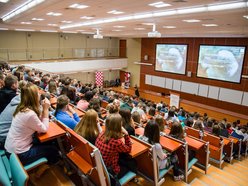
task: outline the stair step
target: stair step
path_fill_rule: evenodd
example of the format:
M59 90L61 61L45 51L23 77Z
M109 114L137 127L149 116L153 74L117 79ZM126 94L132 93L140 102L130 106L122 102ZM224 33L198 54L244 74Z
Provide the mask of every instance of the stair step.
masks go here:
M209 185L202 181L197 178L196 178L189 184L192 186L209 186Z
M208 175L210 176L210 177L221 182L223 184L227 186L241 186L239 184L233 181L231 180L233 179L228 179L224 176L220 174L216 173L212 173Z

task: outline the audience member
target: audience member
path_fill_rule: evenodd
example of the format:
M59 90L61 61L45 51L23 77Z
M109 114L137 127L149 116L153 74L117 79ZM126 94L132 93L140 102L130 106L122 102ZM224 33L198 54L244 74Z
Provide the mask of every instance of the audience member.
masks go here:
M80 119L75 111L69 104L69 99L66 95L62 95L57 98L57 104L54 116L56 117L56 119L60 121L70 128L73 129L74 129L77 124L80 120ZM73 119L68 113L68 112L72 114L73 115Z
M98 116L95 110L91 109L87 111L81 120L74 129L76 133L77 133L83 137L87 140L94 145L95 145L95 142L100 132L101 134L102 130L102 129L99 123L98 122Z
M16 96L18 87L18 80L16 76L12 75L7 75L4 81L4 86L1 90L0 88L0 114L10 102L12 99L12 98Z
M38 90L37 86L31 83L29 83L21 89L21 102L17 107L13 115L13 119L11 125L5 144L5 149L10 153L16 153L19 157L21 162L25 165L33 162L38 159L42 157L46 157L48 159L48 163L54 163L58 161L58 150L54 146L41 144L37 145L33 145L33 136L35 132L47 132L49 125L49 114L48 110L50 106L49 100L45 99L42 103L42 111L40 116L40 110Z

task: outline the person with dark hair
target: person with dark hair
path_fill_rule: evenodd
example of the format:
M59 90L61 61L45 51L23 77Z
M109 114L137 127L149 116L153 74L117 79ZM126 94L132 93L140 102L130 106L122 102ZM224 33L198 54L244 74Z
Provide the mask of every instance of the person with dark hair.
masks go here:
M213 126L212 133L213 135L219 137L220 135L220 126L217 124Z
M212 133L213 122L211 118L208 118L207 123L205 128L204 126L204 130L209 133Z
M10 102L14 96L15 97L17 95L18 85L18 80L16 76L12 75L7 75L4 81L5 86L1 89L0 90L0 114Z
M73 129L74 129L76 125L77 125L80 120L79 116L77 114L73 108L69 105L69 99L66 95L62 95L57 98L57 103L54 115L56 118L56 119L60 121L70 128ZM67 112L67 111L71 113L73 115L73 119Z
M3 72L1 70L0 73L0 89L4 87L4 82L5 76Z
M140 97L140 95L137 85L135 85L134 89L135 87L135 95L138 97Z
M120 109L119 113L122 117L122 125L127 131L129 135L133 135L134 137L135 133L133 121L131 117L131 113L130 110L124 109Z
M229 134L230 136L233 131L231 127L231 123L228 122L226 126L227 130Z
M129 96L125 96L123 100L123 102L120 107L120 109L127 109L131 111L132 111L132 105L131 107L132 102L130 102L130 100Z
M221 123L219 123L220 129L220 136L224 136L224 137L228 138L229 136L228 130L226 129L225 124Z
M202 125L202 122L198 120L197 120L193 126L194 129L199 130L199 133L201 140L204 135L204 129Z
M140 136L139 138L155 146L156 151L158 160L158 167L159 169L163 169L167 168L172 164L173 166L174 181L179 181L184 179L184 175L179 173L179 164L177 156L174 154L169 154L164 151L160 143L160 132L159 127L155 120L149 120L145 128L144 132L144 136Z

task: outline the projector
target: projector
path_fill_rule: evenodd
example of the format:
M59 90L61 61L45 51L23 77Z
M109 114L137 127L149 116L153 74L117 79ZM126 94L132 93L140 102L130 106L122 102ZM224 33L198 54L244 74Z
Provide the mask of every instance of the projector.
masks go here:
M103 39L103 35L99 34L95 34L97 35L93 35L93 38L96 39Z
M157 31L152 31L154 32L149 32L148 35L148 37L157 37L157 38L161 37L161 33L160 33Z

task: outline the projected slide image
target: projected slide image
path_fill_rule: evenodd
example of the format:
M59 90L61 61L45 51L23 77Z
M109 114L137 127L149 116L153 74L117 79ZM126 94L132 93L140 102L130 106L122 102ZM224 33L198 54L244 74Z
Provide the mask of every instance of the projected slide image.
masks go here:
M160 71L169 72L174 73L185 74L186 61L187 53L187 45L181 45L163 44L157 44L156 51L156 63L155 70Z
M197 75L199 77L203 77L207 78L227 81L239 83L240 81L241 74L242 68L245 52L245 47L225 46L200 46L200 50L199 57Z

